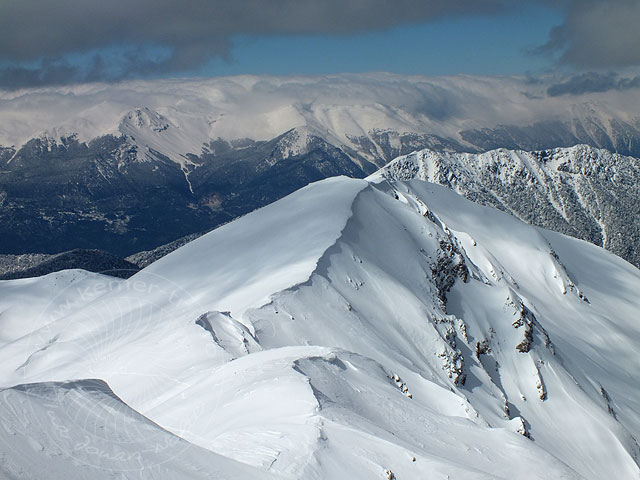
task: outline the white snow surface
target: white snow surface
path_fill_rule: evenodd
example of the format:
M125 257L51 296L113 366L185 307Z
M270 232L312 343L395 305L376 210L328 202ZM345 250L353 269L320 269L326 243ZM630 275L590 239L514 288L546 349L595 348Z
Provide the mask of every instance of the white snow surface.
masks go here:
M0 346L0 446L0 472L7 478L46 478L46 465L68 478L102 478L95 471L123 478L204 478L215 469L222 478L349 479L395 478L478 479L570 479L639 478L640 388L635 374L640 370L640 271L607 251L581 241L529 226L506 214L470 203L450 190L418 180L391 183L338 177L318 182L193 241L125 281L71 271L33 279L0 282L2 335ZM140 453L137 465L121 451ZM166 456L149 447L168 444Z
M248 480L270 478L267 473L197 447L161 428L127 406L100 380L89 379L74 382L46 383L20 386L0 391L0 445L2 449L2 478L7 480L22 479L58 479L75 478L88 480L122 478L140 478L139 472L144 472L142 478L164 479L169 478ZM23 412L25 416L17 417L14 412ZM113 472L114 463L118 466L119 472Z

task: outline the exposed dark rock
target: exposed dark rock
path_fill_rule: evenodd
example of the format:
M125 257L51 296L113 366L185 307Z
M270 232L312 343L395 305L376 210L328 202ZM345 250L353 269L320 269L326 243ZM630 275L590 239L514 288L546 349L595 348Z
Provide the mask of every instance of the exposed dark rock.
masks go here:
M469 271L462 255L456 245L449 241L445 240L440 240L440 248L437 259L435 264L431 266L431 275L438 291L438 297L446 307L447 294L458 278L464 282L468 282Z
M475 354L477 359L479 359L481 355L485 355L491 352L491 348L487 340L485 338L484 340L476 342Z

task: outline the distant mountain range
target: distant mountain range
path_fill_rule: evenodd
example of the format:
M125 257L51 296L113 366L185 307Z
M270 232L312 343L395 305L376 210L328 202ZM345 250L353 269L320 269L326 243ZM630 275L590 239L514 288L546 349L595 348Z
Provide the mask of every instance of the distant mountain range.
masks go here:
M529 223L585 240L608 249L617 255L640 267L640 159L618 155L605 150L580 145L575 147L529 152L500 149L480 154L447 153L424 150L397 158L382 169L379 175L390 180L405 180L417 178L449 187L475 202L503 210Z
M298 132L292 131L269 142L252 142L236 149L220 142L214 142L215 153L202 154L183 167L158 151L147 151L140 156L140 148L127 137L103 136L84 144L72 136L56 142L45 139L33 139L21 148L10 162L3 165L0 188L0 229L3 253L59 252L73 248L100 249L122 256L153 248L189 234L206 230L274 201L312 181L340 174L361 177L366 174L341 151L318 138L310 138L308 148L304 153L283 157L281 151Z
M155 248L192 233L206 231L286 195L310 182L336 175L365 177L396 157L426 148L441 152L480 152L499 147L530 150L572 146L581 143L626 155L640 155L640 97L635 89L575 95L551 96L546 92L556 79L467 77L431 78L372 74L317 77L238 77L208 80L154 80L0 93L0 155L0 254L55 253L76 249L101 249L121 257ZM561 230L603 245L599 227L590 221ZM612 246L618 241L610 236L603 242L630 260L637 255ZM625 185L606 186L610 192Z

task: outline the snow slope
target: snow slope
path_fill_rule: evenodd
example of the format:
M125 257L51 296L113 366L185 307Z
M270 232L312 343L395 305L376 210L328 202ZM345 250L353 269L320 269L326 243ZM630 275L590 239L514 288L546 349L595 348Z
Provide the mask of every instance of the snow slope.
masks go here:
M151 455L147 469L127 477L125 460L118 459L106 467L128 478L181 478L180 469L209 462L231 475L273 474L278 478L545 478L639 478L640 406L636 373L640 367L640 297L640 270L594 245L533 227L503 213L471 203L446 188L417 180L389 183L380 177L365 181L338 177L314 184L197 239L126 280L93 278L80 290L73 280L55 285L54 306L75 295L83 300L62 316L47 315L46 299L28 309L20 300L29 294L28 280L0 282L15 315L24 307L24 321L33 325L7 338L0 348L0 374L3 402L12 406L1 418L5 426L25 418L20 442L43 445L15 462L41 465L51 448L42 441L41 409L27 406L17 392L34 389L54 396L61 412L69 412L69 395L54 393L68 384L43 383L100 378L122 400L116 414L86 413L87 422L62 416L70 435L136 415L131 408L196 448L169 465L173 473L158 473ZM58 444L57 451L90 466L103 465L103 457L76 456L76 442ZM144 448L147 429L125 431L136 448ZM17 468L5 453L0 462L5 471ZM134 417L147 428L160 435L143 417ZM38 282L50 282L50 276L31 281L35 292ZM69 467L68 478L85 478ZM78 394L88 396L81 382ZM119 434L119 423L109 433Z
M123 478L178 478L201 479L221 478L242 480L270 478L265 473L199 448L171 434L123 404L102 380L83 380L72 382L23 385L0 391L0 443L2 450L0 469L3 478L8 480L56 478L102 479ZM16 417L15 412L22 412L24 416Z
M91 301L94 297L99 296L102 292L96 292L94 287L108 281L118 282L116 279L82 270L66 270L40 277L0 282L0 342L5 345L21 338L30 333L43 327Z

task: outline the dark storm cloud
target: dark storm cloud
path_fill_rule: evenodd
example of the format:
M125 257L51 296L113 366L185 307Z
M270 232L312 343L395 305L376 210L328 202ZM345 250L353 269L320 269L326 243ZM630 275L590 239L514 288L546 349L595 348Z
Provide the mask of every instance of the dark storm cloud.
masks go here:
M513 2L509 0L457 0L453 2L446 0L180 0L3 0L0 4L0 56L8 59L19 60L59 55L80 49L100 48L107 45L123 43L164 45L177 48L177 67L196 65L205 55L220 53L226 49L229 37L239 34L342 33L379 29L406 23L420 22L450 14L484 13L498 10Z
M509 7L519 0L402 0L88 0L0 0L0 63L14 65L0 70L0 86L30 86L86 80L96 78L111 79L165 72L178 72L196 68L212 58L227 55L231 38L237 35L302 34L310 33L339 34L377 30L404 24L418 23L449 15L499 12ZM70 54L96 51L115 46L138 46L140 51L118 58L114 72L105 66L105 58L95 58L93 67L80 66L61 60ZM161 60L150 58L145 49L162 46L170 53Z
M148 0L0 0L0 86L14 88L95 80L117 80L123 78L195 70L212 58L228 56L231 39L238 35L326 34L335 35L378 30L408 24L417 24L447 16L492 15L531 3L521 0ZM562 63L584 68L611 68L619 66L640 65L640 0L532 0L566 12L565 23L552 30L548 43L537 51L550 53ZM104 49L126 47L116 59L104 53ZM74 61L69 56L78 53L95 56L90 60ZM148 52L161 47L166 54L159 57Z
M621 77L615 73L606 73L588 72L581 74L575 75L562 82L550 85L547 90L548 96L574 95L615 90L624 90L640 87L640 76L630 77Z
M600 69L636 66L640 65L640 0L571 0L568 4L566 20L551 31L549 41L538 50L542 52L549 52L557 55L560 63L587 69Z
M39 67L28 68L20 66L10 66L0 69L0 86L8 89L40 86L54 84L64 84L75 80L78 75L76 68L72 67L64 62L52 59L48 59Z
M35 66L11 65L0 69L0 88L15 89L96 81L115 81L138 76L146 76L165 71L165 62L147 59L143 53L138 54L127 54L120 57L115 66L107 62L101 55L97 54L86 64L71 63L63 57L46 57Z

